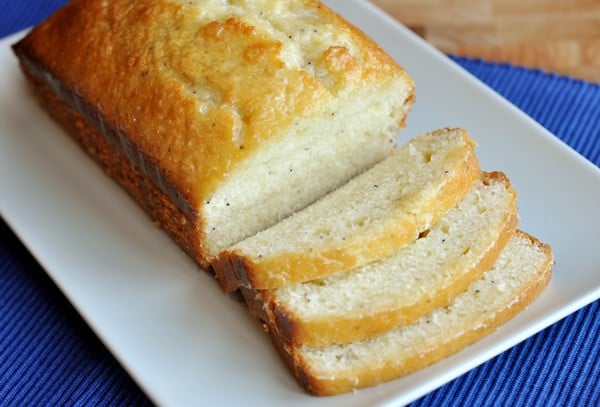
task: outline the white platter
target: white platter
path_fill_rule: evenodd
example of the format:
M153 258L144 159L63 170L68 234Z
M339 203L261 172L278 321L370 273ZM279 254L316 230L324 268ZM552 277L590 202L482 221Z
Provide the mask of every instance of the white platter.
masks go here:
M551 285L533 305L494 334L454 356L410 376L352 394L323 398L310 397L301 391L264 334L239 303L223 295L211 277L197 271L196 267L160 230L156 229L130 198L95 166L34 103L26 88L9 47L21 34L0 41L0 213L88 323L147 394L159 405L333 406L406 404L512 346L600 296L597 233L590 233L589 225L600 225L600 171L481 83L369 3L362 1L336 0L327 2L374 38L412 74L417 84L417 102L401 139L442 126L462 126L468 128L479 144L478 152L483 169L506 171L518 191L523 229L552 245L557 261Z

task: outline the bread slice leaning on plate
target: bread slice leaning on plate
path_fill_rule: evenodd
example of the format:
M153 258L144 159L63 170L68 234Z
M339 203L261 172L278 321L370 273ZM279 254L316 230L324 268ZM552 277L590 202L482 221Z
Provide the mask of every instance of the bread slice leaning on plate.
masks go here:
M549 247L523 232L517 232L502 252L494 266L449 305L435 310L407 326L400 326L383 334L347 344L318 347L299 347L287 344L274 334L273 339L302 386L313 395L333 395L385 382L416 371L457 352L494 331L501 325L521 311L537 297L550 281L553 258Z
M336 273L326 277L273 290L242 290L251 310L268 324L269 328L284 340L295 345L320 346L352 342L380 334L396 326L410 324L423 315L446 305L466 289L496 262L497 257L516 231L518 220L515 192L504 173L482 173L480 179L458 205L427 230L414 242L388 256L354 269Z

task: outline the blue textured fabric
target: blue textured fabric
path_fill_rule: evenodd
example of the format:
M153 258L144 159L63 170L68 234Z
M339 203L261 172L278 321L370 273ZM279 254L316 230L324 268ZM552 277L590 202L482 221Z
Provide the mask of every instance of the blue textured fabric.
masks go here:
M0 406L10 406L119 405L140 405L151 404L92 332L41 268L2 221L0 225Z
M519 69L507 64L492 64L482 61L463 58L452 58L459 64L514 104L535 120L596 165L600 165L600 85L566 77L545 73L537 70Z
M75 311L62 294L4 223L0 221L0 406L49 405L84 405L129 406L146 405L150 402ZM596 301L493 359L413 403L413 406L463 405L472 406L600 406L600 301ZM493 88L596 165L600 167L600 86L538 71L462 58L452 59ZM65 0L0 0L0 38L38 22L62 4Z
M66 0L0 0L0 38L4 37L10 34L40 22L59 7L67 2Z
M413 407L449 405L480 406L600 406L600 299L484 364L413 403ZM487 84L597 166L600 166L600 85L534 70L519 68L506 64L494 64L479 60L453 57L454 61Z

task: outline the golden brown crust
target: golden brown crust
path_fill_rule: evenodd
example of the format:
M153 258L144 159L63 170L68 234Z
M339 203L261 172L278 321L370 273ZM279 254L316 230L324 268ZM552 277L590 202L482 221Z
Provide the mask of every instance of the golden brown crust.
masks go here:
M68 88L76 89L82 98L101 112L109 124L120 129L153 160L177 188L195 205L200 198L208 196L218 182L231 172L231 166L250 154L253 149L291 123L294 119L318 111L330 97L328 90L314 77L301 70L287 68L280 54L283 45L237 17L198 24L197 9L183 2L114 0L110 3L100 0L74 1L36 28L19 44L19 48L44 67ZM359 72L356 82L377 80L393 73L404 75L390 57L364 35L341 20L339 16L316 2L307 2L308 7L319 8L321 20L339 24L339 29L352 34L357 43L368 49L361 70L356 67L357 63L344 47L329 47L323 57L332 66L339 66L339 79L346 87L355 70ZM208 106L209 112L203 115L198 114L204 107L193 91L200 85L214 88L219 105ZM237 134L236 113L242 117L244 134ZM234 113L221 105L235 106ZM64 41L70 37L76 37L79 41ZM156 143L156 137L161 137L162 143Z
M106 8L103 1L77 1L60 10L52 19L39 26L18 46L69 88L76 89L83 99L99 110L110 125L120 129L154 161L160 163L160 168L193 205L214 188L215 183L228 173L227 163L239 161L267 135L256 130L250 130L243 148L233 141L235 122L230 112L218 107L206 115L199 115L202 106L193 93L194 83L202 68L211 65L203 80L210 82L231 79L220 96L226 99L242 96L245 100L234 100L250 113L258 95L237 95L233 85L242 74L251 77L252 72L280 67L282 62L272 61L277 47L265 38L254 34L252 28L235 19L216 21L200 27L190 26L190 21L194 21L192 10L174 2L163 2L115 0ZM280 81L255 87L253 91L268 94L268 89L281 86ZM266 112L256 112L262 121L274 118ZM242 54L240 59L220 57L223 53ZM307 83L302 86L293 83L301 88L314 88L316 84ZM233 67L244 60L249 61L246 66ZM225 46L225 42L236 45L234 50ZM63 41L69 37L77 37L79 41ZM249 56L251 49L257 57ZM105 69L96 69L98 63Z
M249 284L245 271L250 266L244 263L244 259L237 256L229 256L227 250L219 254L211 263L211 267L221 287L226 293L230 293Z
M85 118L82 107L84 102L80 100L72 103L80 106L79 110L64 102L59 96L62 92L63 98L78 98L56 81L50 84L48 78L42 79L43 73L39 71L23 56L21 61L22 69L34 94L42 106L90 156L94 158L106 174L117 181L149 215L158 224L193 258L197 260L201 267L208 269L208 263L202 260L206 257L199 239L201 232L197 229L194 212L189 209L185 211L180 210L183 205L175 205L176 201L163 192L164 188L157 187L156 182L140 172L122 152L114 147L113 142L118 138L117 131L103 124L104 135L90 124L91 120ZM140 154L132 145L129 150L132 155Z
M91 132L107 138L109 145L104 152L115 150L119 160L128 158L134 168L127 177L134 177L122 185L128 188L151 179L150 191L141 201L152 204L156 211L175 212L178 223L190 222L188 235L176 237L202 266L207 266L206 247L199 247L203 241L203 207L219 184L236 170L237 165L267 141L281 136L297 117L317 114L339 89L397 77L413 82L373 41L316 1L299 1L294 7L306 7L318 21L350 37L362 58L359 62L348 55L344 47L329 47L321 57L324 64L336 69L331 76L337 79L327 86L303 69L287 65L281 54L283 43L252 24L252 18L221 14L212 20L200 19L204 11L192 3L170 1L81 0L71 2L33 30L14 47L30 75L46 82L50 89L60 93L53 103L66 103L64 110L78 111L82 135L76 135L77 129L69 129L79 142L94 144L85 134ZM154 213L153 217L163 224L172 222L164 216ZM109 159L115 166L115 160L107 154L95 160ZM85 148L94 156L95 148ZM160 209L164 202L171 209ZM53 116L60 116L55 106Z

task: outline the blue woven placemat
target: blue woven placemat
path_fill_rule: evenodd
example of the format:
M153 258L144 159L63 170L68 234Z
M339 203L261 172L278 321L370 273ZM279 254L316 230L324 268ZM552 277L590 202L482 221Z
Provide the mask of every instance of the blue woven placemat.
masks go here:
M41 405L108 405L129 406L152 404L111 355L6 225L0 220L0 405L34 406ZM596 301L509 350L415 402L414 406L460 405L468 406L490 405L507 406L600 406L600 301ZM596 165L600 167L600 85L507 65L462 58L452 58L459 64L486 83ZM0 0L0 38L37 22L66 1L62 0Z
M600 299L484 364L415 402L414 406L461 405L468 406L492 405L503 406L600 406ZM600 166L600 85L534 70L519 68L506 64L493 64L478 60L453 57L456 62L491 87L597 166Z

